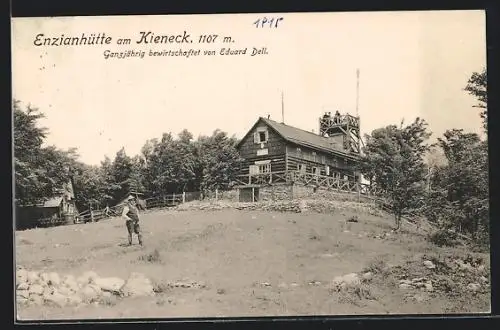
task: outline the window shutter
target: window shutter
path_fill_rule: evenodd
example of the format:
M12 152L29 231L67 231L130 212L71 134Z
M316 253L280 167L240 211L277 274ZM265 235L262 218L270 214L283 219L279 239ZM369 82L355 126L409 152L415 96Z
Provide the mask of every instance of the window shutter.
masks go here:
M269 139L269 135L267 130L266 129L265 133L266 143Z
M259 166L257 165L250 165L249 170L249 172L251 175L258 174L259 170Z
M254 132L254 143L257 143L255 144L259 143L259 136L258 132Z

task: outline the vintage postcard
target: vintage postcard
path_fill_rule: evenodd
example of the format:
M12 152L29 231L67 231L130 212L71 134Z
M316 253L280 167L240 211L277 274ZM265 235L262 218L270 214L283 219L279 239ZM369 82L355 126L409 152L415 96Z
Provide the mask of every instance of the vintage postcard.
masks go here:
M490 274L485 11L415 11L409 12L304 13L12 18L14 184L15 298L17 320L45 320L294 316L490 313Z

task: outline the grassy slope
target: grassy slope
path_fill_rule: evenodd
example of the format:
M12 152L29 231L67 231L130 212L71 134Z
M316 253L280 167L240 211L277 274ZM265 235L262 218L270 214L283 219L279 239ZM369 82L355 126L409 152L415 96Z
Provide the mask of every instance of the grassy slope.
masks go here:
M335 276L361 271L373 262L382 261L389 265L399 265L409 260L420 261L423 254L464 253L459 249L443 249L430 245L420 234L405 232L378 240L372 236L390 231L392 219L358 214L360 222L348 224L344 220L353 214L347 211L330 214L224 210L220 211L159 211L143 215L142 225L146 246L123 247L126 240L126 230L122 220L116 219L90 224L31 230L16 233L16 263L30 269L78 275L87 270L94 270L99 276L115 276L126 278L133 271L147 274L159 287L163 283L186 279L207 283L207 289L177 288L166 291L153 298L128 298L106 306L56 307L21 307L18 313L21 318L95 318L250 316L280 315L418 313L475 312L488 311L489 303L487 294L471 305L467 300L450 299L438 294L429 294L425 303L405 301L403 292L383 279L375 280L370 289L377 300L344 299L328 291L328 284ZM159 258L147 261L147 256L155 256ZM267 282L272 286L262 287L261 282ZM312 281L321 282L311 286Z

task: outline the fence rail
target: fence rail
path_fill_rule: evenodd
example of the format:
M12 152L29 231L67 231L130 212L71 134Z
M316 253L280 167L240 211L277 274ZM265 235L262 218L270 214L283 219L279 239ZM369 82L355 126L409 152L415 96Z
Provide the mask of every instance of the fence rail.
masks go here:
M237 184L242 185L269 185L277 183L296 183L308 186L311 185L324 188L328 190L334 190L344 192L359 193L363 195L378 196L382 196L383 191L382 190L364 183L360 183L352 180L347 180L337 177L326 176L318 174L308 173L297 171L277 171L275 172L263 173L244 175L239 175L236 181Z

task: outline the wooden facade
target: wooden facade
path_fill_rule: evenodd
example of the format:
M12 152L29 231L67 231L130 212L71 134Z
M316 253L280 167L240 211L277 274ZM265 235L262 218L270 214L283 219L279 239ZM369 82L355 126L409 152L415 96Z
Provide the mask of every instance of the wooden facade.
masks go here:
M260 117L254 125L237 146L240 155L244 160L240 168L237 186L240 190L240 195L244 196L249 195L251 191L256 191L259 187L280 184L292 184L313 185L318 187L362 193L368 193L369 187L361 182L361 177L357 169L361 157L343 142L343 138L338 136L322 136L274 121Z
M16 229L25 229L29 228L50 226L75 223L78 213L75 202L73 187L71 181L61 189L55 192L54 196L37 204L31 205L16 205L15 215Z

